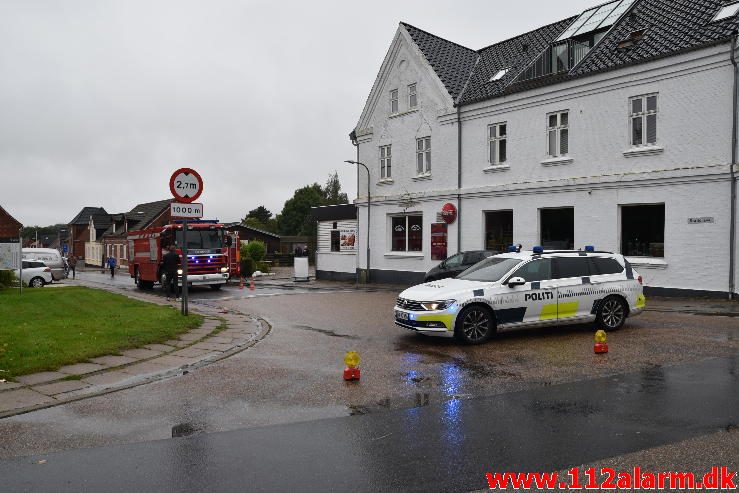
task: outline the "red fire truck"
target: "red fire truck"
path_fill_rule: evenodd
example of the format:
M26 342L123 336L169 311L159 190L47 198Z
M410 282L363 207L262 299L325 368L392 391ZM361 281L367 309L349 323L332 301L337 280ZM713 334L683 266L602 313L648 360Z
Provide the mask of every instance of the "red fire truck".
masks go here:
M226 283L231 275L238 275L239 255L238 244L238 233L228 233L223 225L215 221L202 220L198 221L188 221L187 242L188 272L187 285L207 285L216 290ZM162 267L162 258L167 252L170 245L175 245L177 253L182 257L183 235L183 224L177 222L163 226L129 232L128 239L129 273L140 289L151 289L155 282L164 283L164 274ZM178 282L182 284L181 276ZM182 274L181 268L177 273Z

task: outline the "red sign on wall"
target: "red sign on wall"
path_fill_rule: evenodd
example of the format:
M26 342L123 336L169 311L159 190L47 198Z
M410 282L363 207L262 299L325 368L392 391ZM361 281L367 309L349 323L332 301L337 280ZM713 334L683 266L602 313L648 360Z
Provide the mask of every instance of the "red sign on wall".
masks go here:
M431 260L445 260L447 257L447 235L448 225L444 223L433 223L431 226Z
M457 217L457 209L454 204L450 203L446 203L442 208L441 214L442 218L446 224L453 224Z

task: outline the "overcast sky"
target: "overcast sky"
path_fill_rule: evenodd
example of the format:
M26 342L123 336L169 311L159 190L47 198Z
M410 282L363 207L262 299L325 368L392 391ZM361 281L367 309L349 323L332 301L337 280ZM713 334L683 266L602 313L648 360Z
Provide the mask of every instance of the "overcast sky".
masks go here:
M202 200L206 217L236 221L261 203L277 214L296 188L315 182L324 183L329 173L337 169L344 189L352 199L356 194L356 171L342 161L356 157L347 135L354 127L400 20L471 48L476 49L578 13L600 0L436 1L432 0L322 1L212 1L0 0L0 204L26 226L69 222L83 206L103 206L110 214L129 210L138 203L169 198L168 177L177 167L188 166L200 171L205 183Z

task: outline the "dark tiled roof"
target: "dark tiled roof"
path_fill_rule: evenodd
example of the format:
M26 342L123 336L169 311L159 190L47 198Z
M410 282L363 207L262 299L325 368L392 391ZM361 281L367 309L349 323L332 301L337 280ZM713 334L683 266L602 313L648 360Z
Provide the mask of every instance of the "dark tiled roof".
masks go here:
M129 231L144 229L153 221L169 208L169 205L174 199L166 199L148 203L139 204L130 211L124 214L116 214L112 216L121 222L125 216ZM119 230L114 234L112 224L107 229L103 235L122 234Z
M739 24L737 17L732 17L716 22L711 22L724 3L720 0L641 0L635 4L632 10L602 41L575 70L576 76L615 68L673 54L682 51L706 46L727 40ZM646 30L644 39L630 49L618 50L617 45L632 33L641 30Z
M107 229L111 223L110 216L103 207L84 207L76 217L67 224L74 225L87 225L91 215L93 218L94 225L96 230Z
M637 0L627 14L614 26L597 46L570 72L514 83L517 76L547 48L577 17L571 17L476 51L466 48L423 31L408 24L402 23L459 106L512 93L553 84L574 78L676 54L688 50L728 41L733 31L739 27L739 17L733 17L717 22L710 22L725 2L721 0ZM616 47L634 31L646 30L644 38L631 48L620 50ZM501 80L490 82L491 77L500 70L511 68Z
M246 225L240 222L234 222L232 223L226 223L225 225L227 228L231 228L251 231L265 235L271 236L277 239L281 239L279 235L275 233L260 229L254 227L249 225Z
M455 101L461 93L478 59L478 55L476 51L436 36L406 23L401 23L406 29L452 97Z
M543 50L565 30L577 17L572 17L540 28L527 33L479 50L480 60L459 103L466 104L487 99L502 94L515 77L541 54ZM502 79L491 82L490 79L501 69L510 69Z

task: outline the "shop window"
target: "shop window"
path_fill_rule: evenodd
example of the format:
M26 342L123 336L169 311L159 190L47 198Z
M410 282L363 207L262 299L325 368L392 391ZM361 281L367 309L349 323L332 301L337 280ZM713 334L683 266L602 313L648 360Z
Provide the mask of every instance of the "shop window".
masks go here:
M491 251L506 252L513 243L513 211L508 210L502 211L485 212L485 249Z
M336 229L332 230L331 231L331 252L340 252L340 231Z
M408 215L406 216L393 216L391 219L391 251L396 252L421 252L423 244L422 215Z
M621 206L621 236L622 240L621 249L622 254L628 256L664 257L665 204L653 204L651 205L627 205Z
M574 249L574 208L558 208L556 209L540 209L541 246L549 250L570 250Z

